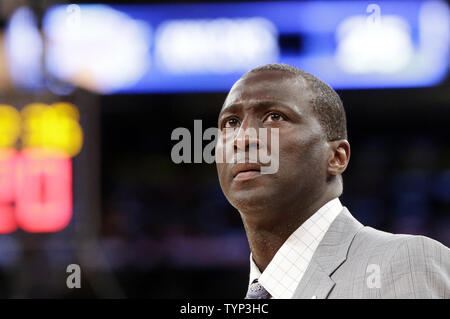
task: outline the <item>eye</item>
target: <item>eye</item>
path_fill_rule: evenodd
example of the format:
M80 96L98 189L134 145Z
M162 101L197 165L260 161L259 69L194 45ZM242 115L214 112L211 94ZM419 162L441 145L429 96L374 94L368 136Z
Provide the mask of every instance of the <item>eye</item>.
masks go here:
M264 122L278 122L286 119L280 113L270 112L266 118L265 118Z
M238 126L239 124L239 120L235 118L231 118L226 120L225 120L223 124L223 128L234 128Z

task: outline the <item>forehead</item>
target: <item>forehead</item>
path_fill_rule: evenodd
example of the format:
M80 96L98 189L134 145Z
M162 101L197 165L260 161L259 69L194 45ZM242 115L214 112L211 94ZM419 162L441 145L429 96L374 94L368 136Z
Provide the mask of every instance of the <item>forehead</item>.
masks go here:
M289 105L301 113L308 113L310 110L309 104L312 97L312 92L307 82L301 77L287 72L275 70L267 70L246 74L234 84L227 97L221 111L225 111L230 106L238 103L244 105L256 104L260 101L267 101L280 102L284 104Z

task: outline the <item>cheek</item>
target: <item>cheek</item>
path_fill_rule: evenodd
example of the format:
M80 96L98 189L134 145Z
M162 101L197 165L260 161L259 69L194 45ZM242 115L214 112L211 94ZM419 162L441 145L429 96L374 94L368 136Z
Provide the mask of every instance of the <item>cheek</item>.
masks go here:
M219 134L217 138L217 142L215 148L215 161L217 164L221 163L232 162L234 154L233 149L233 141L234 141L232 132L230 133L225 134L219 133Z
M285 169L291 174L296 175L296 173L301 174L311 174L322 171L323 164L326 164L326 154L323 142L320 137L312 136L298 136L291 138L280 138L280 169Z
M216 144L215 153L215 160L218 177L221 188L225 191L227 190L228 186L227 177L227 173L228 165L225 161L226 158L224 153L225 151L225 144L224 144L220 141Z

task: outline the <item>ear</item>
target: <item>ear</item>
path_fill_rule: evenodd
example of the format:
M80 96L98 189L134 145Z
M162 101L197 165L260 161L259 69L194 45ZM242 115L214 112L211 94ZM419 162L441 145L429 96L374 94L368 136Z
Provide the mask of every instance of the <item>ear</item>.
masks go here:
M328 141L329 145L330 155L328 161L328 167L327 172L331 175L340 175L344 172L347 167L350 157L350 143L346 140L338 140L329 142Z

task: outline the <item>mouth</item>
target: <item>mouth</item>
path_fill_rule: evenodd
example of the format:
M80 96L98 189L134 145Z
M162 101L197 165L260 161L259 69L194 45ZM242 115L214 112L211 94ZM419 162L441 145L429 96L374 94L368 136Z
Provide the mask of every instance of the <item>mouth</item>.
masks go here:
M258 164L244 163L242 164L236 164L232 169L232 175L234 180L244 180L251 179L257 177L261 175L261 166Z

